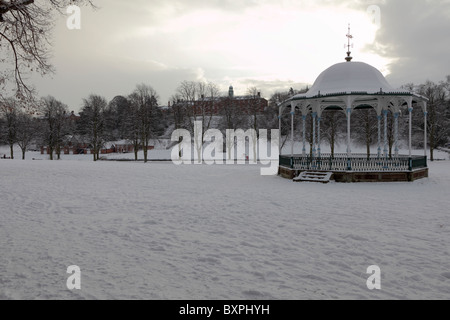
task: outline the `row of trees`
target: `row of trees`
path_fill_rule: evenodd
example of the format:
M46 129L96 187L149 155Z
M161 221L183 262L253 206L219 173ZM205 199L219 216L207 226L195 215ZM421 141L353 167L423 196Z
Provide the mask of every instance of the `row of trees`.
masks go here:
M434 160L434 150L439 147L441 147L450 141L450 75L445 78L447 80L436 83L429 81L419 86L409 85L412 89L416 88L419 93L429 99L427 107L428 114L427 118L428 136L428 144L429 144L431 160ZM417 113L413 119L414 132L423 134L424 127L423 123L424 119L418 115ZM423 139L416 135L413 141L415 145L423 147Z
M278 104L293 95L307 91L307 87L300 91L291 90L273 94L269 101L269 107L262 111L259 104L260 94L257 88L248 89L244 106L238 103L237 98L229 95L221 96L217 85L211 83L184 81L178 87L173 95L168 109L160 109L158 93L150 86L140 83L129 96L117 96L108 103L106 99L97 95L91 95L83 100L83 105L78 121L73 120L66 105L52 97L42 98L34 108L25 108L19 100L8 98L0 106L0 142L9 145L11 157L15 157L13 147L16 143L21 147L23 159L27 150L32 144L48 146L51 158L60 159L62 147L70 137L77 136L91 147L95 161L99 159L101 150L105 142L126 139L134 145L135 159L138 160L138 150L143 150L144 161L148 161L148 147L151 139L169 138L174 129L185 129L193 133L195 123L202 122L202 128L196 128L199 133L197 145L201 146L205 139L204 134L208 129L215 128L221 130L226 137L226 129L253 129L257 134L260 129L278 128ZM449 142L450 134L450 75L446 80L436 83L429 81L420 85L407 84L404 88L415 91L429 99L427 123L429 147L433 161L435 149ZM378 139L377 114L373 109L356 110L352 117L352 140L357 143L366 147L368 155ZM336 145L346 138L346 116L344 112L328 110L322 114L321 131L322 140L330 145L333 154ZM416 110L413 114L413 147L423 148L424 118L423 113ZM400 140L408 141L408 112L403 112L399 119L399 128ZM290 136L290 116L282 116L282 144L284 145ZM388 136L389 152L392 156L394 141L394 123L393 116L388 116ZM307 123L307 142L312 144L313 128L310 114ZM297 139L303 136L300 115L295 122L295 134ZM235 141L225 141L225 147L230 151ZM30 115L38 110L39 117ZM213 104L220 104L220 109L215 109Z
M157 136L165 123L160 121L162 117L161 112L158 108L158 94L149 86L141 84L127 97L117 96L109 104L105 98L93 94L83 100L83 105L79 118L69 112L68 106L50 96L43 98L35 104L33 108L26 108L20 100L10 98L5 100L0 106L0 140L10 146L10 157L14 158L14 145L18 144L22 151L22 158L25 159L25 152L32 144L48 147L50 159L60 159L63 146L76 135L79 140L90 146L95 161L99 159L101 149L107 140L127 139L134 142L136 158L139 149L144 149L144 160L147 161L148 157L147 151L150 139Z
M105 98L97 95L91 95L83 100L83 104L78 118L71 114L65 104L50 96L42 99L30 108L25 108L23 101L10 98L1 103L0 116L0 142L10 145L11 158L14 158L13 146L18 143L22 149L22 158L31 144L47 147L51 158L60 159L63 146L75 136L90 147L95 161L99 159L101 150L106 141L129 140L134 146L136 161L138 157L138 151L142 149L144 154L144 161L148 161L148 147L151 139L170 138L170 133L177 129L186 129L192 133L200 131L200 136L194 137L201 147L204 140L204 133L211 128L221 129L224 134L226 129L254 129L255 133L261 128L276 128L278 123L275 108L261 108L261 94L257 88L250 88L244 100L245 104L238 103L237 98L227 95L222 97L216 84L191 81L183 81L178 87L171 99L169 108L160 108L158 93L150 86L140 83L129 96L116 96L108 103ZM194 125L202 122L202 128L195 129ZM227 146L231 149L231 143L227 141Z

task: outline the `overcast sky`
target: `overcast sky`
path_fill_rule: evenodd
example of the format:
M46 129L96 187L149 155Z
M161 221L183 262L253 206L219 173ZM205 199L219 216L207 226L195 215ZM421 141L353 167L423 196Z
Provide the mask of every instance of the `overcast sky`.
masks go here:
M298 89L311 84L322 71L335 63L344 62L347 29L350 22L354 46L351 53L355 61L363 61L379 69L395 88L410 82L417 84L429 80L438 82L450 73L450 0L342 0L338 1L324 0L191 0L187 1L137 0L95 0L99 10L81 7L81 30L68 30L65 17L61 17L55 27L52 51L56 74L33 80L41 96L52 95L67 104L71 110L80 111L83 99L93 92L110 100L117 95L129 95L138 83L150 84L160 95L160 105L165 105L182 80L198 80L215 82L224 93L233 84L236 94L245 94L248 88L256 86L267 99L276 91L287 91L291 87Z

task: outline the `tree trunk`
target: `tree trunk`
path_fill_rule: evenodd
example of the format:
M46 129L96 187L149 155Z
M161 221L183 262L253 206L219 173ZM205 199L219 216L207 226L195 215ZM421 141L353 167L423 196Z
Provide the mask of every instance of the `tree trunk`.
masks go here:
M10 153L11 159L14 159L14 156L13 145L10 145Z
M369 160L370 156L370 152L371 154L370 147L371 145L370 128L368 124L366 124L366 147L367 157Z
M143 149L144 159L144 163L147 163L148 159L148 142L143 142Z
M252 136L253 142L253 162L256 163L257 163L257 157L258 159L257 152L257 147L258 141L256 133L256 131L254 131ZM249 159L250 161L250 158Z
M370 156L371 137L371 133L370 126L371 126L370 121L369 112L366 111L365 118L366 144L367 159L368 158L369 160Z
M334 128L331 130L333 130L331 140L331 155L334 159L335 147L335 143Z
M434 128L433 126L429 137L430 154L430 160L433 161L434 161L434 151L435 147L434 140ZM426 146L425 147L426 149Z
M135 161L138 161L138 154L139 144L135 143L137 142L135 140L134 147Z
M330 124L331 128L330 146L331 148L331 157L334 158L335 151L335 147L336 129L336 120L337 122L335 115L333 114L331 118Z
M313 155L313 143L314 139L313 134L314 136L313 126L313 122L314 120L312 116L310 118L310 156L312 159Z
M393 144L390 140L389 142L389 158L392 158L392 154Z

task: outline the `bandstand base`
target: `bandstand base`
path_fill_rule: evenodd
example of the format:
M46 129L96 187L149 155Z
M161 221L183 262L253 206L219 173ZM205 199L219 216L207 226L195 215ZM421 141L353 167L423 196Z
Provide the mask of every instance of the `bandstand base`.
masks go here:
M424 178L428 178L429 168L420 168L412 171L399 171L389 172L385 171L381 172L373 172L333 171L333 176L332 180L339 182L345 183L366 182L410 182ZM279 166L278 174L282 177L291 180L300 175L300 173L307 170L299 170L288 168L283 166Z

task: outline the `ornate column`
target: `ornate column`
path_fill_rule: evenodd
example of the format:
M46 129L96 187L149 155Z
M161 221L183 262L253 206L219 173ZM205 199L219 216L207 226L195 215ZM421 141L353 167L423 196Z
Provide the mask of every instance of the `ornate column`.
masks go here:
M399 153L398 140L398 126L399 116L399 112L395 112L394 114L395 124L394 140L395 148L395 157L398 157Z
M303 145L302 153L305 158L306 154L306 120L307 116L306 115L302 115L302 121L303 135L302 139Z
M312 113L313 123L313 143L312 148L313 146L312 152L312 156L315 157L316 157L316 123L317 113L315 112Z
M281 135L282 130L281 125L282 127L281 114L281 110L280 108L279 117L278 115L279 127L279 155L282 155L281 144L281 139L282 133Z
M381 156L381 123L382 117L381 115L377 115L378 125L378 151L377 153L379 159Z
M318 125L317 132L317 146L318 144L317 152L319 159L321 156L321 131L320 133L321 125L321 117L322 116L318 115L317 120Z
M408 107L409 117L409 156L411 159L412 155L412 115L413 109L410 103Z
M424 156L427 156L427 149L428 139L427 134L428 136L427 119L428 114L427 109L427 103L425 102L423 102L424 116Z
M388 147L387 130L387 122L388 110L383 110L384 120L384 155L386 159L388 156Z
M295 156L294 155L294 123L295 107L296 106L292 105L292 110L290 114L291 114L291 157Z
M347 163L347 170L350 171L352 170L352 163L351 156L352 158L351 145L351 119L352 107L353 103L355 100L355 98L351 96L347 96L344 101L346 106L347 120L347 158L348 156Z
M349 159L351 156L351 116L352 110L350 106L348 106L346 112L347 110L347 153Z

